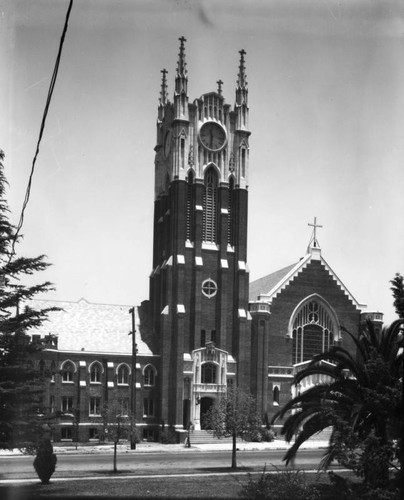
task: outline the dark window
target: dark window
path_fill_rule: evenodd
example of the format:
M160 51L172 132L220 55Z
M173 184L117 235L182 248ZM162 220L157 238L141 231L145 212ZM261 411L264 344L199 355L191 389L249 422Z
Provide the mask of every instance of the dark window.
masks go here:
M147 366L144 371L144 385L147 386L154 386L155 384L155 372L152 366Z
M98 440L99 438L99 432L98 428L94 427L90 427L89 430L89 439L92 440Z
M55 396L53 395L51 395L49 401L50 412L53 413L55 412Z
M277 386L276 385L273 389L273 405L275 406L279 406L279 387Z
M96 362L92 364L90 370L90 382L93 383L101 383L101 377L102 369L101 365L97 362Z
M72 427L62 427L61 430L61 439L64 440L72 440L73 432L73 431Z
M74 366L71 362L67 362L63 364L62 378L62 382L67 383L73 382L74 374Z
M73 408L73 397L69 396L63 396L61 400L61 411L65 413L71 413Z
M89 411L89 415L96 416L102 415L101 414L101 398L99 397L91 397L90 400Z
M216 376L217 368L215 364L211 363L206 363L202 365L201 378L201 382L207 384L215 384L216 382Z
M246 159L246 151L243 147L242 149L241 152L241 175L244 179L245 177Z
M127 366L125 365L121 365L118 369L118 384L121 385L128 385L129 375L129 371Z
M55 361L52 361L51 364L50 368L51 374L51 382L55 382L55 378L56 366Z
M149 417L154 416L154 400L149 398L144 398L143 412L144 416Z
M217 342L217 339L216 330L212 330L211 333L211 341L215 343Z

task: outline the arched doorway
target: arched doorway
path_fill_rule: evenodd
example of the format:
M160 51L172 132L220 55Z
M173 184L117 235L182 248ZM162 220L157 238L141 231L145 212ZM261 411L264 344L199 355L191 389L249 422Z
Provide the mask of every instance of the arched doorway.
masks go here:
M207 429L210 427L206 426L206 425L204 417L207 411L212 407L214 400L213 398L209 397L203 397L202 399L201 397L200 408L200 415L201 429Z

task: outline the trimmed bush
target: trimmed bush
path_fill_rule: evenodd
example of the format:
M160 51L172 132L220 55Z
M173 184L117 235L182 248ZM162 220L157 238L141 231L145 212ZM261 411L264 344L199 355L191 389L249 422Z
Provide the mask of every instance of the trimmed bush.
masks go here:
M48 484L51 477L55 470L57 459L56 455L53 452L53 448L50 439L44 439L40 444L33 464L36 472L42 483L43 484Z

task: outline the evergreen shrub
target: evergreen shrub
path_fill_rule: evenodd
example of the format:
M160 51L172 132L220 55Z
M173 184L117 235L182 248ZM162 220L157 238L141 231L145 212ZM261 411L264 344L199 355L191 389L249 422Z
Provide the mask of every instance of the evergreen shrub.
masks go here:
M50 439L44 439L40 444L33 464L36 472L38 476L43 484L48 484L51 477L55 470L57 459L56 455L53 452L53 448Z

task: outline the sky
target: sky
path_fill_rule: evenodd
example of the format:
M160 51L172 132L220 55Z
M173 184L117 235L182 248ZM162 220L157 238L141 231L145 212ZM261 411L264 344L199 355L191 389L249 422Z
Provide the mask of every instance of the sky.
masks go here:
M16 252L30 257L45 253L52 267L40 277L54 283L56 290L46 295L48 299L76 301L82 298L95 303L137 305L147 298L152 259L154 168L157 110L162 68L168 69L168 94L172 99L180 36L185 35L189 102L217 88L216 80L223 79L223 97L233 106L240 50L245 48L250 112L250 148L248 259L251 281L298 261L306 252L314 216L322 227L317 234L324 258L358 302L384 312L387 323L395 319L389 282L397 272L404 274L404 64L404 3L398 0L370 1L296 0L74 0L56 85L36 166L22 232L24 237ZM0 82L0 146L6 154L5 171L9 184L8 195L12 223L18 222L38 137L40 125L69 0L0 0L0 63L3 70Z

